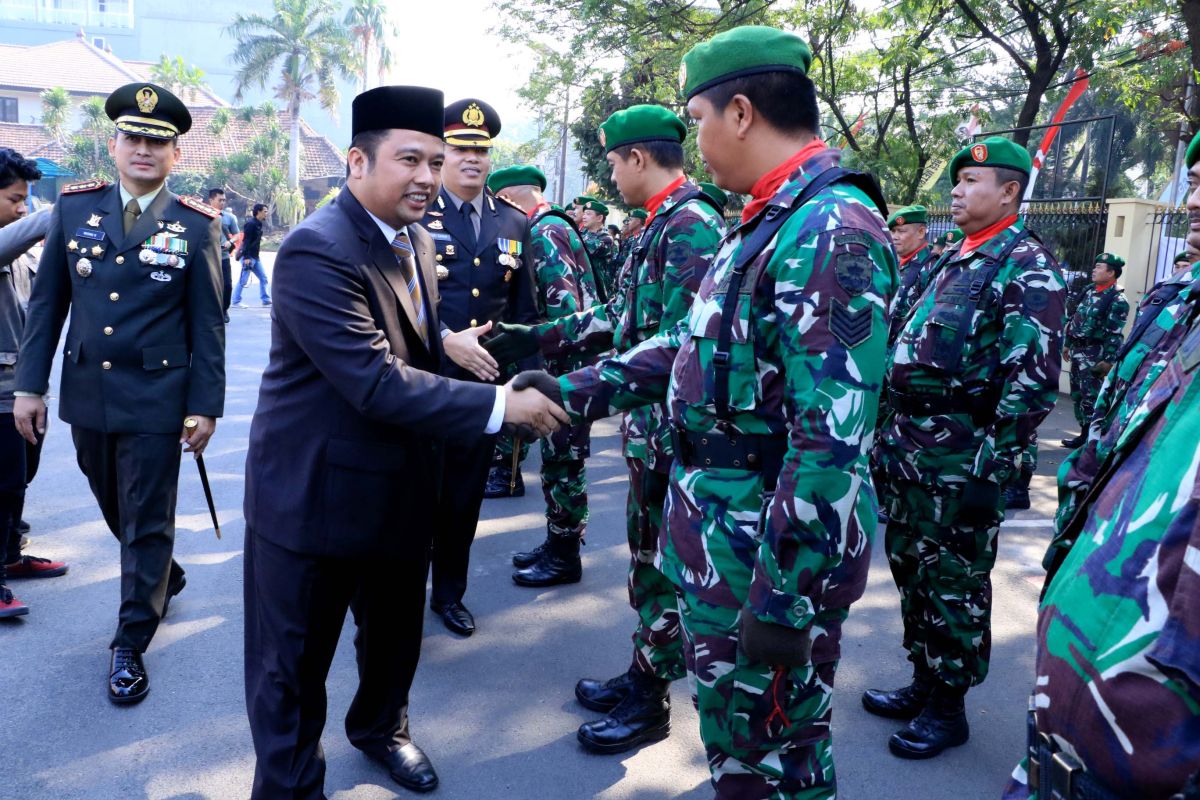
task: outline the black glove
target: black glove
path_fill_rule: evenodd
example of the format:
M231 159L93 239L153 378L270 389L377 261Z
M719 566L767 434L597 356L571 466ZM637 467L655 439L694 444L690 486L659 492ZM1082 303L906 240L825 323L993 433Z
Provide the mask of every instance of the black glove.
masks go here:
M480 343L500 365L506 365L539 353L538 342L531 326L499 322L494 327L496 334Z
M999 485L992 481L970 476L965 483L961 497L959 521L968 525L984 525L996 523L1000 517L1001 499L1001 491Z
M542 370L526 370L517 374L512 383L513 389L518 390L532 388L541 393L561 407L565 409L560 386L557 378Z
M750 659L776 667L798 667L808 665L811 660L810 628L799 629L762 621L747 609L743 609L739 624L739 647Z

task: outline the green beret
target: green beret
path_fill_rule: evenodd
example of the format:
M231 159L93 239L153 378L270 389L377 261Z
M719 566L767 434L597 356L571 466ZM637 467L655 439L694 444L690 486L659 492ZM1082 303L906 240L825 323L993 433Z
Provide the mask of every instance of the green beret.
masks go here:
M899 209L889 216L887 220L887 225L890 230L898 225L916 223L923 224L927 224L927 210L925 206L921 205L909 205Z
M1022 146L1002 137L992 136L968 146L959 151L950 163L949 172L952 183L957 181L957 175L960 169L967 166L982 166L1011 168L1029 175L1032 167L1032 160L1027 150Z
M1174 259L1172 263L1177 263L1182 261L1192 263L1192 258L1186 250L1177 254Z
M1185 162L1188 169L1195 165L1197 161L1200 161L1200 131L1198 131L1191 141L1186 150L1185 157Z
M678 116L666 108L656 105L641 104L613 113L599 128L599 141L608 153L621 146L642 142L658 141L682 143L687 133L686 126Z
M553 210L557 211L562 212L564 211L563 207L557 204L551 202L550 206Z
M544 173L536 167L531 165L517 165L496 170L487 178L487 186L492 192L497 192L502 189L520 185L537 186L539 190L545 190L547 183Z
M1123 268L1126 263L1124 259L1116 255L1106 252L1098 255L1095 259L1095 263L1102 263L1116 269Z
M584 195L582 195L577 197L572 201L572 205L578 206L582 206L586 205L586 203L594 201L594 198Z
M702 182L697 185L704 194L716 202L723 211L726 206L728 201L728 195L716 185L710 182Z
M609 214L609 210L606 205L595 199L589 199L583 204L583 208L600 214L605 217Z
M646 220L649 215L647 211L642 208L632 210L629 214L629 217L636 218L642 220Z
M947 246L955 243L963 239L964 235L961 230L956 228L942 233L934 239L934 244L938 246Z
M742 26L722 33L693 47L683 58L680 69L680 89L689 100L701 91L731 79L770 72L794 72L806 76L812 60L812 53L808 45L796 34L765 26Z

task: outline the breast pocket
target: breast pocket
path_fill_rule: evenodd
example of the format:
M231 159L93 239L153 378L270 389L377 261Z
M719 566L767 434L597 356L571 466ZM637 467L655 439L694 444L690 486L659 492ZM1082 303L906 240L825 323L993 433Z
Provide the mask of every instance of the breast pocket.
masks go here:
M725 392L726 403L732 411L747 411L759 407L761 399L761 387L759 383L752 322L752 295L743 293L738 296L731 317L728 349L723 351L719 347L724 316L722 309L727 295L715 294L699 309L693 309L690 321L692 332L689 347L681 354L685 359L676 382L678 396L690 405L702 407L714 413L718 408L718 375L723 364L728 366L728 388Z

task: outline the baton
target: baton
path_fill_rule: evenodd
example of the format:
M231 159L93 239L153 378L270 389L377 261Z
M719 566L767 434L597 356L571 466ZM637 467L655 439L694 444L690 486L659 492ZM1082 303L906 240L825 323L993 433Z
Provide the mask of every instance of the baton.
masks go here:
M519 474L520 464L520 458L519 451L521 444L521 435L514 433L512 438L513 442L512 467L510 473L510 497L515 491L516 480Z
M221 540L221 534L218 519L203 457L201 453L195 453L195 458L203 490L214 526L217 539ZM195 419L190 417L184 420L184 428L190 431L197 427L198 423Z

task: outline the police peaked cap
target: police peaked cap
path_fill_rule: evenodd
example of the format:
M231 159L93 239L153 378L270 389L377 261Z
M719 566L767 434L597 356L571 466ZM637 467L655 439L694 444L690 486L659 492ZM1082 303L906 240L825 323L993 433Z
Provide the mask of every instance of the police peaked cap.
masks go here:
M490 148L493 144L493 138L497 136L501 129L500 116L490 104L476 98L466 98L445 106L444 123L444 136L446 143L453 146Z

